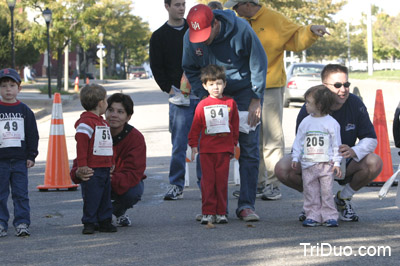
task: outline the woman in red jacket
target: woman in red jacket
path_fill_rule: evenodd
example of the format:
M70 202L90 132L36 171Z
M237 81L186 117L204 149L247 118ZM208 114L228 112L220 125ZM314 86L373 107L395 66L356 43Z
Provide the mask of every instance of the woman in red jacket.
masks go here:
M116 222L117 226L128 226L132 224L126 213L127 209L131 208L140 200L144 190L144 186L143 179L147 178L144 173L146 166L146 145L143 135L136 129L128 123L133 113L133 102L130 96L120 93L115 93L107 99L108 107L105 115L107 121L110 125L110 129L113 140L115 167L111 175L112 197L113 213L116 217ZM74 183L80 183L88 180L93 175L93 171L87 174L77 173L77 165L75 158L71 172L71 177Z

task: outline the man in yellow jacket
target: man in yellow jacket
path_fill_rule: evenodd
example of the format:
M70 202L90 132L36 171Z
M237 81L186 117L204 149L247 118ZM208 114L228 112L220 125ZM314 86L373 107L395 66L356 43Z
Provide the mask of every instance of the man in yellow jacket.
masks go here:
M284 87L286 83L286 76L283 56L285 50L297 52L308 48L320 37L328 33L324 25L315 25L301 26L292 22L286 17L278 12L259 4L259 0L229 0L223 5L227 8L231 8L236 11L238 15L248 20L261 42L268 57L268 64L266 86L264 93L264 101L262 111L262 127L260 131L260 159L259 174L257 194L264 200L276 200L282 197L279 188L279 182L274 172L275 164L284 156L284 137L282 127L283 99Z

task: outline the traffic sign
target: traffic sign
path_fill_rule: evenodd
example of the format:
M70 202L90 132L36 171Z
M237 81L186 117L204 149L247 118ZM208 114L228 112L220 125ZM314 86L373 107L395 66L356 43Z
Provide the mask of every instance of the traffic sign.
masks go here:
M97 50L96 54L98 58L104 58L106 55L106 51L104 50L98 49L100 50ZM102 55L101 57L101 53L102 51Z

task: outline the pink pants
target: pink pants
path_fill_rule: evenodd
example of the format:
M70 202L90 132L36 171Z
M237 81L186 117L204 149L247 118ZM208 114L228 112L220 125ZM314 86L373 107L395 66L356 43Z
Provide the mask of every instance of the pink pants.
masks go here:
M304 204L303 206L307 219L311 219L321 223L331 219L338 220L338 213L335 207L332 191L333 181L333 168L331 164L327 163L317 163L309 168L302 169Z
M230 153L226 152L227 153L201 153L200 158L202 173L201 183L202 201L202 215L225 215L227 207L227 195L229 171Z

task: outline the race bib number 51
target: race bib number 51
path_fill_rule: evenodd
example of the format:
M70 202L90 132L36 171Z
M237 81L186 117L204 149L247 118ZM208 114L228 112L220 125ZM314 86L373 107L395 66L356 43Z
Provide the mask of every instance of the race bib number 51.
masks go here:
M109 126L96 126L95 131L94 145L93 150L93 154L99 156L112 156L113 154L113 144Z
M206 106L204 107L204 111L207 129L207 134L229 133L230 132L229 123L229 114L227 105L209 105L211 106Z

